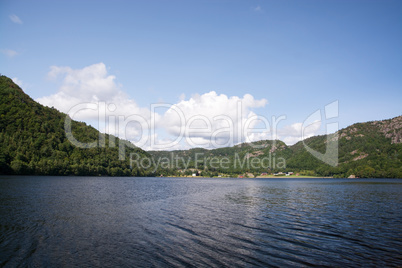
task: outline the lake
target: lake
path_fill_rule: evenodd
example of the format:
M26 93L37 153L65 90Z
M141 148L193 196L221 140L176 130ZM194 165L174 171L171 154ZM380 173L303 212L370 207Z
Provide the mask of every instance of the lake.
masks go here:
M170 178L53 177L0 177L0 267L32 266L71 267L121 266L126 267L231 267L308 266L367 267L402 266L402 180L382 179L246 179Z

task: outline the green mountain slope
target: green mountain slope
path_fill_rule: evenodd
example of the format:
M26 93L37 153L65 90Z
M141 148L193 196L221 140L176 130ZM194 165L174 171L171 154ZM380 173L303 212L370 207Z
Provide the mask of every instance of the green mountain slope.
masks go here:
M249 172L256 174L262 173L287 172L291 171L306 175L345 177L352 175L359 177L371 177L402 178L402 115L393 119L355 124L330 135L316 136L289 146L280 141L262 141L242 144L237 146L210 150L202 149L196 149L168 152L150 151L156 162L166 159L183 159L183 161L175 161L180 164L165 168L165 173L179 175L184 172L176 172L184 168L197 169L207 175L215 175L219 173L225 173L233 176ZM318 152L325 154L327 145L332 142L338 142L338 165L334 167L323 162L307 151L305 145ZM226 165L216 164L223 160L227 161Z
M194 173L194 170L202 171L202 175L207 176L216 176L220 173L230 174L234 176L243 172L254 170L250 161L254 158L263 155L268 155L273 152L278 153L281 155L285 153L286 149L286 145L281 141L261 141L251 144L245 143L237 146L221 148L210 150L200 148L196 148L188 150L166 151L151 151L149 152L155 160L156 163L160 163L159 167L163 165L164 161L171 164L170 168L167 168L157 171L163 174L178 175L186 174L187 175ZM262 165L256 166L255 171L264 171L270 165L267 161Z
M222 173L234 176L246 173L260 174L291 171L306 175L345 177L352 175L359 177L402 177L402 116L387 120L355 124L328 136L316 136L290 146L278 140L271 141L266 140L229 147L210 150L199 148L177 151L154 151L146 152L128 142L106 134L100 134L96 129L81 122L71 121L72 134L80 142L95 142L99 145L92 148L78 148L68 140L64 130L66 115L53 108L44 107L30 98L11 79L0 75L0 174L55 175L101 175L118 176L187 175L200 172L205 176L215 176ZM332 142L338 142L338 165L334 167L319 160L306 150L306 146L324 154L327 146ZM137 153L137 161L130 163L130 153ZM135 163L142 163L147 166L148 161L153 163L148 168L141 168ZM109 146L109 141L114 141L115 146ZM125 147L125 152L119 151L119 147Z
M194 170L202 171L202 175L209 176L215 176L220 173L224 173L233 176L246 172L262 173L268 170L276 171L283 170L286 166L285 159L289 157L292 153L289 147L283 142L279 140L263 140L257 142L249 143L245 143L231 147L220 148L209 150L200 148L196 148L188 150L166 151L149 151L156 163L168 162L174 164L164 170L159 170L162 174L182 175L183 173L187 175L194 173ZM185 170L190 168L190 172Z
M332 167L314 158L311 154L307 152L301 141L290 147L292 150L292 157L288 159L287 164L289 168L314 170L318 175L329 176L347 177L353 175L360 177L402 177L402 116L387 120L359 123L353 125L339 131L335 135L331 135L330 139L334 140L338 139L339 145L339 154L338 159L339 163L337 167ZM325 153L326 141L327 136L317 136L306 140L305 143L310 147Z
M72 121L72 134L79 142L99 142L99 140L105 140L106 147L98 146L89 149L81 148L72 145L67 138L64 129L66 115L52 108L45 107L34 101L27 95L10 79L5 76L0 76L0 174L54 175L83 175L140 176L149 175L150 172L136 166L131 169L129 159L130 152L145 157L149 157L148 153L124 141L109 135L100 134L96 129L81 122ZM126 144L125 160L119 160L119 145ZM110 138L115 140L116 146L108 147Z

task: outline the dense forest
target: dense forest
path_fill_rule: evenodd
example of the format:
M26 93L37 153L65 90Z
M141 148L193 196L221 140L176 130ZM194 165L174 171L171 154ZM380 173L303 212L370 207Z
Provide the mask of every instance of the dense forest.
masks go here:
M130 166L129 157L131 152L145 157L149 157L148 153L139 148L135 148L132 144L109 135L99 133L96 129L81 122L71 121L71 127L74 137L81 142L101 142L106 146L97 146L93 148L80 148L73 146L67 138L65 132L65 123L66 115L53 108L45 107L36 102L23 92L21 88L10 79L5 76L0 76L0 174L52 175L76 175L105 176L142 176L153 175L148 171L136 166ZM126 143L125 160L119 160L119 143ZM109 147L109 138L114 140L115 146Z
M355 124L328 136L316 136L290 146L279 140L268 140L242 144L231 147L209 150L200 148L178 151L154 151L146 152L130 143L107 134L102 134L94 128L84 123L71 120L72 135L81 142L94 142L99 145L91 148L80 148L73 145L66 136L65 127L66 115L53 108L45 107L36 102L23 92L21 88L5 76L0 76L0 174L43 175L123 176L188 175L216 176L220 175L235 176L242 174L254 174L252 175L292 172L307 176L360 177L375 177L402 178L402 116L387 120ZM337 166L326 164L307 151L305 145L321 153L325 153L328 142L338 142L339 155ZM135 153L138 158L150 164L144 168L136 162L130 163L130 153ZM120 145L124 145L125 151L119 151Z
M207 176L215 176L219 174L227 174L231 176L250 173L255 176L264 173L281 173L291 172L306 176L343 177L353 176L363 178L402 178L402 115L393 119L355 124L330 135L328 140L326 135L312 137L303 141L307 146L321 153L326 153L327 143L338 141L338 164L334 166L327 164L313 156L305 147L302 141L290 146L278 140L274 141L260 141L252 143L245 143L232 147L209 150L198 148L187 150L169 152L161 151L152 151L148 152L156 159L186 159L177 166L166 168L166 172L177 175L191 173L183 170L184 164L188 164L186 169L201 171ZM227 165L215 165L220 159L227 159Z

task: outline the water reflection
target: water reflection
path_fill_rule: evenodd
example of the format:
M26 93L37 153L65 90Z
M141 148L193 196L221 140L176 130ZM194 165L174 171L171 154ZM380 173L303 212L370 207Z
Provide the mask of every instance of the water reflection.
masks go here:
M397 181L367 181L360 183L344 180L278 180L195 179L161 178L63 178L40 177L36 178L0 178L0 266L214 266L308 266L312 265L333 266L366 266L401 265L402 238L399 231L401 226L401 183Z

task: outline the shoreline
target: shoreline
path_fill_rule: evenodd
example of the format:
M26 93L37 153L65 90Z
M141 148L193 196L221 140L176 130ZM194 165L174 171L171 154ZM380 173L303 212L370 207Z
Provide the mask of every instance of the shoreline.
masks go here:
M224 176L220 177L215 177L195 176L163 176L159 178L163 178L206 178L219 179L223 178L232 179L263 179L268 178L272 179L285 178L296 178L321 179L332 179L333 177L312 176L258 176L251 178L246 178L248 177L243 178L235 177L228 177ZM160 176L155 176L155 178L159 177ZM348 178L343 178L346 179Z

